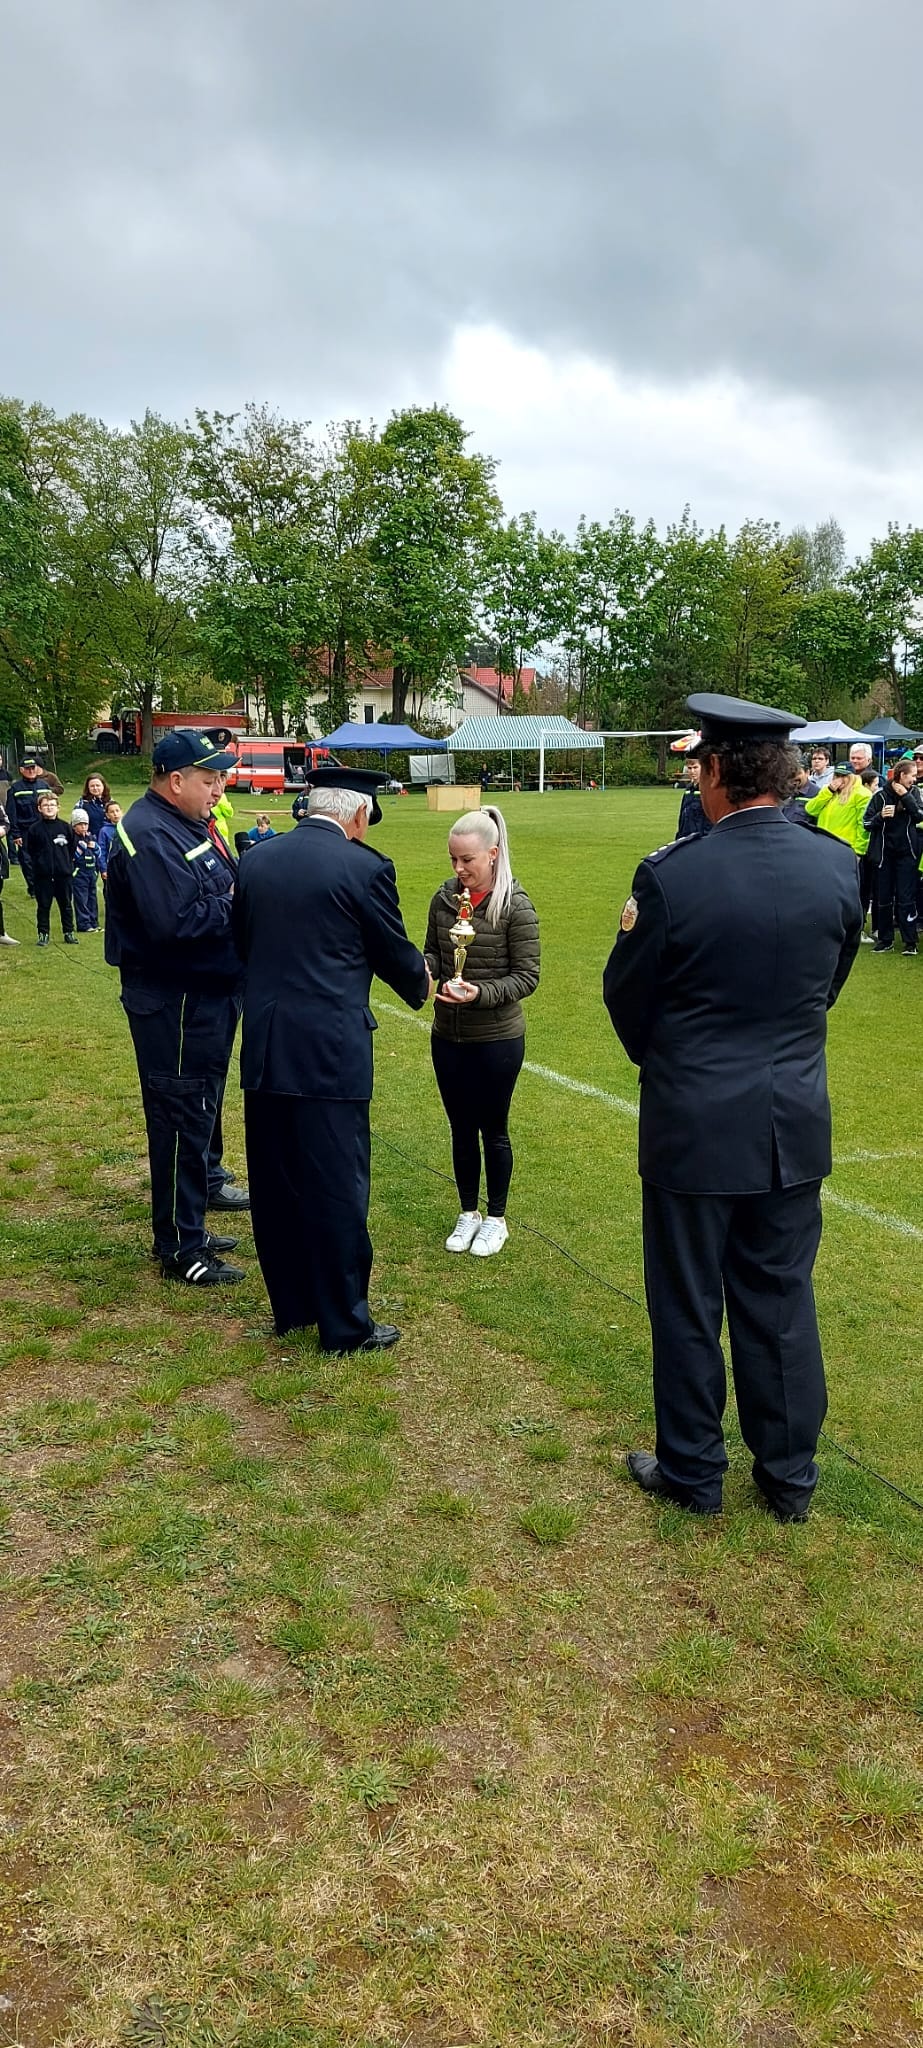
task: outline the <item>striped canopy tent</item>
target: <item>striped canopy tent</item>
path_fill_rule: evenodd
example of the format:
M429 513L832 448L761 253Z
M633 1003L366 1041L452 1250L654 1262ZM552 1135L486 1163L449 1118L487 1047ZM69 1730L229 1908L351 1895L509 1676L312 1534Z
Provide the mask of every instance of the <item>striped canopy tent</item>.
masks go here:
M510 756L510 779L512 783L514 753L538 753L538 787L543 792L545 785L545 758L548 753L596 750L602 752L604 773L605 741L603 733L583 731L561 715L511 715L504 716L469 715L445 742L449 753L482 753L501 752Z

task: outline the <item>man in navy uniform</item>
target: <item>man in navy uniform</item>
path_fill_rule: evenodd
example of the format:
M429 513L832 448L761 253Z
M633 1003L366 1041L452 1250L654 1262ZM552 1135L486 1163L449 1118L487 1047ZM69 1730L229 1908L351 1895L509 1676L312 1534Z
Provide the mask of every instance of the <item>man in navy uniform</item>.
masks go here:
M826 1020L858 952L862 923L854 856L831 836L798 830L779 808L794 788L798 757L787 742L794 715L707 693L687 700L700 728L701 800L714 829L707 837L677 840L640 863L604 978L604 1001L626 1051L641 1069L640 1141L646 1293L652 1333L657 1454L630 1452L628 1466L639 1486L697 1513L718 1513L727 1461L721 1428L727 1385L720 1336L725 1311L740 1425L754 1460L753 1475L771 1511L782 1521L805 1520L818 1475L814 1456L827 1401L811 1276L821 1234L820 1188L832 1165L825 1058Z
M279 1335L316 1324L321 1349L338 1353L388 1348L400 1337L395 1325L374 1323L367 1301L373 1253L367 1226L370 1183L369 1105L373 1082L371 979L378 974L412 1009L421 1009L435 988L422 955L406 936L391 862L365 843L366 827L382 818L374 793L386 777L332 766L312 772L308 816L296 829L265 844L259 861L247 858L241 868L233 921L246 966L241 1063L248 1169L255 1243Z
M27 755L19 764L19 776L10 783L6 801L14 857L18 858L30 897L34 894L32 866L25 844L29 829L38 816L37 799L40 792L50 788L51 784L43 772L41 763L32 756Z
M200 733L174 729L154 747L152 785L119 822L107 869L106 960L121 969L121 998L134 1042L149 1142L154 1250L165 1276L201 1287L243 1279L242 1269L225 1263L222 1254L235 1248L236 1239L211 1237L204 1220L207 1206L248 1208L246 1190L230 1188L209 1192L210 1156L239 1011L243 973L232 933L231 910L238 865L225 846L217 847L208 830L210 808L221 789L219 770L233 761Z
M690 786L683 791L676 833L677 839L689 836L706 836L712 829L711 822L703 808L699 789L700 763L693 753L687 750L684 766L690 777Z

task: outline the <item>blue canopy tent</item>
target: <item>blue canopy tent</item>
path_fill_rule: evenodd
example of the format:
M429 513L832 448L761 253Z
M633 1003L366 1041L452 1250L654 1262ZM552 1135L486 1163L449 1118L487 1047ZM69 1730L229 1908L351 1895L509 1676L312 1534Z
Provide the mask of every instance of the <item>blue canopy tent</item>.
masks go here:
M347 721L317 743L338 751L376 751L384 753L419 751L429 753L437 753L446 751L446 741L421 736L408 726L383 723L362 723Z

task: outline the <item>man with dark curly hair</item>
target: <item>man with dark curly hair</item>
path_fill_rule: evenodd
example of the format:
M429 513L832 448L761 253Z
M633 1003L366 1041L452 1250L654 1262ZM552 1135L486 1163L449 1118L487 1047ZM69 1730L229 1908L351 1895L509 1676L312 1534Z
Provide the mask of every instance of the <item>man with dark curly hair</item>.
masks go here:
M641 1069L639 1169L642 1178L645 1279L653 1348L656 1454L632 1451L628 1469L642 1489L707 1516L720 1511L726 1458L722 1426L727 1384L720 1334L725 1313L738 1411L757 1486L772 1513L785 1522L805 1520L818 1475L815 1454L827 1398L811 1276L821 1234L820 1183L833 1164L825 1059L826 1019L858 952L862 924L855 858L840 841L797 829L781 808L795 788L799 759L788 742L794 714L707 693L687 700L702 735L697 747L702 805L713 827L708 837L676 840L640 863L603 981L606 1006L625 1050Z

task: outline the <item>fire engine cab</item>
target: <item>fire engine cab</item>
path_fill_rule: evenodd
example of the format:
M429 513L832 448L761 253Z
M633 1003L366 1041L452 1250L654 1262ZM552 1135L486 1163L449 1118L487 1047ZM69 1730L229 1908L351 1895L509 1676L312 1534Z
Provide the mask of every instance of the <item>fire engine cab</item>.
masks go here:
M228 787L259 794L297 790L303 786L312 769L323 766L333 767L341 765L328 748L259 736L251 736L240 740L237 746L237 763L228 773Z

